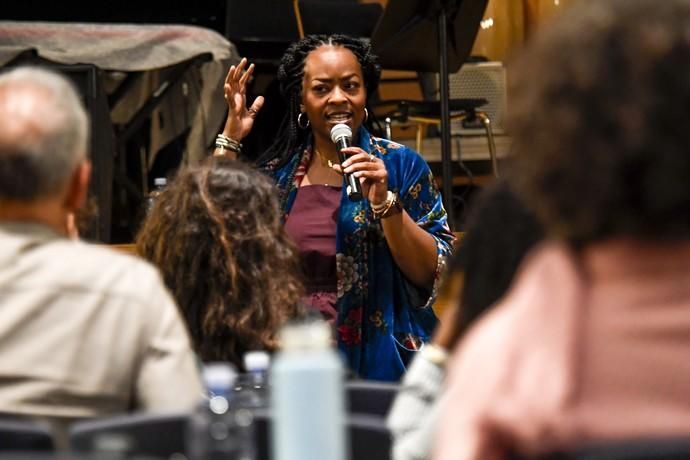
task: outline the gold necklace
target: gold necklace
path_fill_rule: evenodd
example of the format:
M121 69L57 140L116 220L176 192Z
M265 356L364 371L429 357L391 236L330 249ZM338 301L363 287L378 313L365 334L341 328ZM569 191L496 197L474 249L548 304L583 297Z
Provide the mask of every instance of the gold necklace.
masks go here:
M330 169L332 169L335 163L334 163L329 159L324 157L317 149L314 150L316 155L319 159L322 165L322 166L326 166Z

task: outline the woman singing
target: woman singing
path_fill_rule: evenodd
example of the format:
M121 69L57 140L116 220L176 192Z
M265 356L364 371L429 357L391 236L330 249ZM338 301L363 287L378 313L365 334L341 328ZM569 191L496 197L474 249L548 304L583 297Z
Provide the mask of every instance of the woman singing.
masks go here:
M306 37L290 46L282 58L278 73L280 88L288 108L273 144L258 157L257 163L277 183L287 231L299 247L307 291L306 304L334 323L338 345L352 370L364 379L399 380L411 355L427 340L437 321L432 308L436 283L452 248L453 236L448 227L446 213L429 167L420 155L406 146L373 136L362 126L368 117L367 98L376 91L380 76L380 67L368 44L360 40L340 35ZM246 98L246 85L255 67L244 60L229 69L224 88L229 110L224 128L216 143L215 155L241 153L241 140L247 136L265 99L258 96L248 108ZM346 124L352 131L352 146L342 150L347 159L342 164L330 133L336 124ZM352 175L360 182L364 199L352 201L343 185L343 174Z

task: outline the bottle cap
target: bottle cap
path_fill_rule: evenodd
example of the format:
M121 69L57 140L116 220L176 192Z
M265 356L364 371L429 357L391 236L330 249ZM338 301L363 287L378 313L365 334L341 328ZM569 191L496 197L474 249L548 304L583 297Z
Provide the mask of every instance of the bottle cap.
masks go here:
M154 185L157 186L163 186L167 185L167 179L163 177L158 177L154 179Z
M233 385L237 375L235 368L230 363L220 362L209 363L204 366L202 376L203 374L203 380L207 388L213 392L217 393L229 390Z
M244 366L247 372L258 371L263 371L268 369L270 361L270 357L267 351L250 351L244 354Z
M307 322L286 324L281 330L280 335L281 347L284 349L322 349L331 347L332 340L331 329L330 325L326 322L321 320L313 320Z

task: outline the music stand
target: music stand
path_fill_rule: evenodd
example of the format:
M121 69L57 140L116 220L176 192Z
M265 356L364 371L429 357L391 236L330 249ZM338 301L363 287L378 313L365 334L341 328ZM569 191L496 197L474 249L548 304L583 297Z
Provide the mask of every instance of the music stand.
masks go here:
M383 68L399 70L411 70L419 72L439 72L440 87L441 131L443 196L450 227L454 227L454 213L452 199L452 174L450 133L449 72L457 72L470 54L479 26L489 0L390 0L373 34L371 42L374 51L379 57Z

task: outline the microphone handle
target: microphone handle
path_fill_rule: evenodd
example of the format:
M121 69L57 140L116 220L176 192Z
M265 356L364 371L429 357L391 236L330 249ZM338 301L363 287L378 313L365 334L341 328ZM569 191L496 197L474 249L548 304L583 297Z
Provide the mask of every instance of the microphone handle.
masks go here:
M344 178L347 194L350 201L358 201L362 200L363 196L359 179L349 174L344 174ZM337 149L340 163L342 164L345 160L345 156L341 150L349 146L348 140L344 138L339 138L336 142Z

